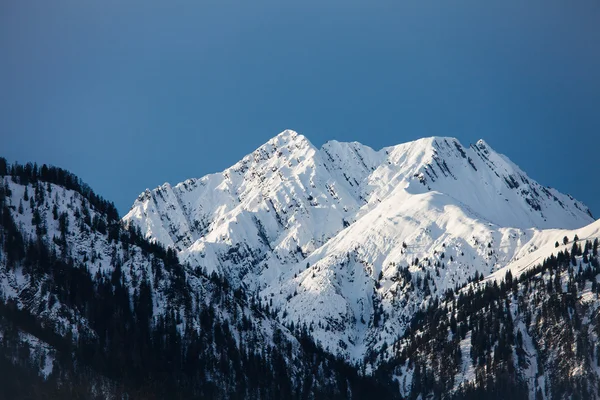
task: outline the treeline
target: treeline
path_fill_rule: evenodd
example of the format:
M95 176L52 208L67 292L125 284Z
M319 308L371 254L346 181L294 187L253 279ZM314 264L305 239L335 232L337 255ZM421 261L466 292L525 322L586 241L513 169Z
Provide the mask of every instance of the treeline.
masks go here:
M13 182L26 185L40 181L55 184L67 189L77 192L87 199L97 210L106 215L109 222L114 222L119 220L119 215L114 203L108 201L98 195L85 183L75 175L68 171L61 168L44 164L40 167L35 163L20 164L18 163L9 164L5 158L0 157L0 176L12 176Z

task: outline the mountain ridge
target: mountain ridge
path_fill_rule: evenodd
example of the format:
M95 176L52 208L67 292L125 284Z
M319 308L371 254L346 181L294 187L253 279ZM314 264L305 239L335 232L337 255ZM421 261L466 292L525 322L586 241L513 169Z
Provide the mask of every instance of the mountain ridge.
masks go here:
M223 172L185 181L174 186L164 185L138 199L122 221L138 226L145 237L176 249L182 261L216 271L259 295L263 303L273 306L285 323L316 325L313 334L316 340L333 352L355 360L404 332L412 314L447 290L464 283L475 274L489 275L512 261L543 228L579 228L594 221L589 209L571 197L540 185L507 158L497 153L482 139L466 148L455 138L431 137L376 150L356 142L327 142L319 150L303 135L287 129ZM390 282L405 268L429 282L418 296L398 290L398 285ZM388 317L379 325L378 308ZM399 310L397 302L407 305Z

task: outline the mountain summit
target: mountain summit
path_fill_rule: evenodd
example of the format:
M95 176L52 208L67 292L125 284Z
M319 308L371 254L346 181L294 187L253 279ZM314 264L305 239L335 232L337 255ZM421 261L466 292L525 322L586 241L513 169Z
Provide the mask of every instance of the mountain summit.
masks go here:
M445 291L463 283L476 274L488 275L532 250L533 241L543 229L575 229L595 221L587 207L571 197L537 183L506 157L497 153L482 140L465 148L456 138L432 137L375 150L359 143L328 142L318 149L301 134L287 129L223 172L185 181L173 186L166 184L141 194L123 220L138 227L146 238L177 250L181 261L223 274L236 284L244 286L277 311L285 322L312 325L315 339L328 348L357 359L403 332L414 311ZM418 295L405 291L397 279L405 270L427 281ZM390 317L380 320L378 313Z

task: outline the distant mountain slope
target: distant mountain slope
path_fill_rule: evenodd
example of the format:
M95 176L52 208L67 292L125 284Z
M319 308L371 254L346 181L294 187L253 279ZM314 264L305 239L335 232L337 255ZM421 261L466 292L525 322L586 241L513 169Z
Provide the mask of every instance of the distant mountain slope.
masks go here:
M572 229L584 226L595 220L583 204L553 189L539 185L505 157L496 153L483 141L465 148L456 139L439 137L427 138L376 151L358 143L329 142L318 150L303 136L292 131L284 131L225 171L171 186L167 184L141 195L123 220L138 227L146 238L177 249L180 260L221 273L253 293L258 293L262 302L274 308L281 322L310 325L313 337L332 352L356 360L378 350L403 333L415 312L449 289L462 285L476 274L488 275L535 247L533 240L541 229L557 228ZM403 282L402 277L411 275L412 283Z

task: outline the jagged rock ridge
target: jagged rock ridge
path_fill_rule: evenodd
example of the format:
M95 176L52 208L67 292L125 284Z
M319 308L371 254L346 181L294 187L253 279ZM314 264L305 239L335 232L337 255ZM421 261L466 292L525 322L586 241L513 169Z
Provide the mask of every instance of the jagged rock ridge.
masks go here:
M447 290L463 284L476 273L487 275L535 249L535 239L542 230L553 228L574 229L595 221L586 206L571 197L537 183L518 167L481 140L467 148L454 138L434 137L389 147L376 151L359 143L328 142L319 150L300 134L286 130L225 171L171 186L167 184L141 195L124 218L125 222L139 227L145 237L177 250L181 260L221 273L259 296L263 303L274 307L283 322L310 325L316 340L335 353L357 360L403 333L414 312ZM419 287L403 286L400 277L409 273Z

